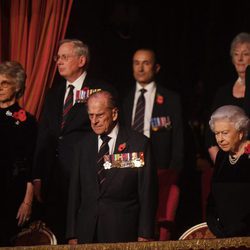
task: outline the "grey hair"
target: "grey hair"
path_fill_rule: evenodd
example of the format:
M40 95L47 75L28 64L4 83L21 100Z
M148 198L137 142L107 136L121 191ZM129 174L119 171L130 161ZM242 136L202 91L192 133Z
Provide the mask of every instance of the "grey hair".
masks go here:
M98 91L90 95L89 99L88 97L87 105L88 107L88 104L89 100L94 98L97 99L101 97L104 97L107 101L107 107L111 109L116 108L118 108L117 99L113 94L108 91L104 90L99 90L101 91Z
M224 105L226 106L222 106L215 110L211 116L209 123L211 129L214 133L214 125L216 121L226 121L230 122L234 126L237 131L242 131L244 135L244 138L246 138L248 134L250 126L250 121L245 112L243 109L237 106L233 105Z
M88 65L90 60L90 54L88 45L80 40L76 39L64 39L59 42L59 46L66 43L72 43L74 47L74 51L76 55L81 56L87 57L86 58L86 62L85 69Z
M22 66L19 62L13 61L5 61L0 64L0 75L4 75L5 77L9 78L14 81L15 84L19 87L19 91L16 94L16 98L20 98L24 93L25 88L26 74L23 67Z
M232 41L231 43L230 52L231 58L233 55L233 53L235 48L237 44L241 44L246 43L250 44L250 33L242 32L237 35L235 37Z

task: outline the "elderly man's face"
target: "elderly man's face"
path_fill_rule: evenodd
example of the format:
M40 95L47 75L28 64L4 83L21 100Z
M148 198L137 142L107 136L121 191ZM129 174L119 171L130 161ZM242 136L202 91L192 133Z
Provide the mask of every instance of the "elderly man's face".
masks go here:
M88 101L88 112L89 118L91 122L91 126L93 130L96 134L100 135L105 133L106 134L110 133L114 126L115 122L116 121L118 117L118 113L116 108L112 109L108 107L107 99L103 96L101 96L97 98L90 98Z
M239 148L240 143L243 136L243 132L236 130L233 124L226 120L223 120L219 121L215 121L214 126L215 137L219 147L224 151L237 152Z
M75 51L73 43L68 42L61 45L59 48L57 56L57 63L59 74L64 77L64 78L70 82L74 82L83 72L83 68L86 63L86 57L77 55Z

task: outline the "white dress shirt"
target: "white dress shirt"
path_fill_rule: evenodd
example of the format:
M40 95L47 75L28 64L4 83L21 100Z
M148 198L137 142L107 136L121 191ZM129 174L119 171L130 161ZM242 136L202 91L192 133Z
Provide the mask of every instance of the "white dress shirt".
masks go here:
M145 105L144 124L144 135L148 137L150 137L150 132L151 120L154 102L155 98L156 90L156 83L153 81L145 86L144 89L146 89L147 90L144 95L145 99ZM140 91L143 87L137 82L136 83L136 88L134 102L133 106L132 119L132 124L130 125L133 125L136 107L138 99L141 94L141 91Z
M71 83L67 81L66 84L66 90L64 98L64 103L68 94L69 90L68 86L71 85L75 86L74 87L73 92L73 104L75 104L76 98L76 91L77 91L81 90L83 82L85 79L87 74L85 70L75 81Z
M118 123L108 135L110 138L111 136L111 138L108 143L109 147L109 154L113 154L114 152L116 141L119 129L119 126ZM102 140L100 136L99 134L98 139L98 152L101 146L103 141Z

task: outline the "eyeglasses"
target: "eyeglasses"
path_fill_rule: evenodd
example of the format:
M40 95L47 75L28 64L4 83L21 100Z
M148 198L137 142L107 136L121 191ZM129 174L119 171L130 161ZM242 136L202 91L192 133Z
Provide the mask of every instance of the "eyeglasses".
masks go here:
M0 88L6 89L14 85L14 83L6 80L2 80L4 81L0 82Z
M65 62L66 62L70 59L68 58L75 57L75 55L66 55L62 54L64 55L59 56L61 55L55 55L53 58L56 63L59 59L60 59Z

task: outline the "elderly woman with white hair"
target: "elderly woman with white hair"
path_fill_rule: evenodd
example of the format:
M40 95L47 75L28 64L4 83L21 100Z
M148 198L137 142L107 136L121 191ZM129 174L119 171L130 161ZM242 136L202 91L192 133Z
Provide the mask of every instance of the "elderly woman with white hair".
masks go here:
M5 61L0 64L0 137L1 141L0 160L0 196L1 200L0 211L0 246L7 246L11 244L11 237L17 233L25 223L29 221L31 213L33 194L33 187L31 181L31 169L36 138L37 130L37 123L35 117L30 114L18 105L18 99L24 95L26 75L21 63L11 61Z
M234 105L238 106L242 108L249 114L248 110L250 110L249 103L250 102L249 97L249 78L248 74L247 69L250 64L250 33L242 32L235 36L231 43L230 50L230 54L233 65L234 66L237 78L233 81L227 84L223 85L216 91L214 99L212 105L211 113L215 111L218 108L224 105ZM206 137L206 142L208 151L213 162L215 161L215 158L219 148L214 139L213 135L209 129L208 129Z
M250 121L243 110L240 107L232 105L225 105L215 110L210 119L209 124L212 131L214 132L216 140L220 149L216 157L214 172L211 185L211 191L208 199L207 210L207 223L211 231L218 237L250 236L250 201L249 197L250 193L250 144L247 139L247 136L249 131Z

